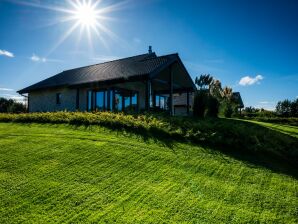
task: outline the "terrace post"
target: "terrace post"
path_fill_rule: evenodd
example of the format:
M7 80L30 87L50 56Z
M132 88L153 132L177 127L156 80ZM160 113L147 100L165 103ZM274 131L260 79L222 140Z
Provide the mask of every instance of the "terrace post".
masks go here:
M79 110L79 88L77 88L76 91L76 110Z
M148 79L146 81L145 97L145 107L148 112L150 109L150 98L151 92L150 94L151 88L151 81L152 80Z
M152 103L154 105L152 105L154 109L156 106L156 93L157 92L153 91L152 96Z
M111 110L110 107L111 109L110 100L110 96L111 98L110 93L110 88L108 88L106 93L107 95L108 96L104 98L107 99L106 105L107 105L106 111L110 111Z
M170 66L169 82L169 111L171 116L173 116L174 115L173 110L173 65Z
M112 89L112 111L115 111L115 89Z

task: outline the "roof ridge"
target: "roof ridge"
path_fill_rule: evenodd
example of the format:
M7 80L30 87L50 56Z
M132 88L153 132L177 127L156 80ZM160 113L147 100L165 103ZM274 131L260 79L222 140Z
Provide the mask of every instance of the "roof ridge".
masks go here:
M80 67L75 68L66 70L63 70L63 72L71 71L74 70L78 69L85 68L98 65L103 64L114 62L123 60L130 59L136 57L148 55L155 55L157 57L155 53L156 52L152 52L152 53L149 54L149 53L142 54L128 57L125 58L121 58L117 59L104 62L94 64Z
M152 57L148 58L146 58L140 61L144 61L153 60L154 59L167 57L172 56L178 56L178 53L174 53L170 54L157 56L153 58Z

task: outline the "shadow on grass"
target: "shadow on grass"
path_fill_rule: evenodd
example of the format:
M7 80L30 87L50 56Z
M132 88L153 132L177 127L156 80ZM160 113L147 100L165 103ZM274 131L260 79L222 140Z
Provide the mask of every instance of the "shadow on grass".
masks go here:
M207 147L211 149L225 154L253 166L263 167L271 170L274 172L286 174L298 179L297 169L298 147L298 139L278 131L256 124L240 120L226 119L210 119L174 118L174 123L171 118L159 118L168 123L173 129L181 127L189 121L196 130L192 135L187 135L188 126L183 127L181 133L172 132L156 127L147 129L139 127L138 128L113 126L103 124L99 125L111 131L116 131L118 134L128 136L141 138L145 142L153 141L158 143L173 150L176 143L191 143L198 146ZM90 125L85 125L86 129ZM75 126L82 126L77 124Z
M157 116L158 120L165 124L164 126L153 125L146 127L137 124L133 125L127 125L123 122L113 121L101 121L97 124L93 124L88 121L85 123L78 119L65 121L53 122L51 123L62 123L71 125L75 127L80 127L84 126L86 129L98 126L103 127L109 130L114 131L121 135L136 136L144 141L149 143L154 141L173 150L176 143L183 143L187 142L202 147L207 147L215 151L220 152L242 161L250 165L263 167L279 173L284 173L298 179L297 165L298 163L298 138L292 137L279 131L275 130L253 123L240 120L226 119L200 119ZM32 121L24 119L23 123L31 123ZM39 123L50 123L46 119Z

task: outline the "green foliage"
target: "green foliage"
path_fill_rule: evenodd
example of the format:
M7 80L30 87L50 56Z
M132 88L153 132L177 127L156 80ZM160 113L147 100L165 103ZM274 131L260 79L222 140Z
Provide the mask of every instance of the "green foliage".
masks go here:
M207 91L199 90L200 91L196 91L194 96L193 111L193 115L196 117L200 117L200 118L204 117L207 106L207 101L208 93Z
M287 99L283 101L279 101L276 106L276 112L279 116L286 117L298 117L298 99L291 101Z
M198 90L195 94L194 98L193 113L194 116L197 117L201 118L206 117L216 117L218 116L219 108L219 104L218 99L208 93L208 91L204 90Z
M251 107L246 107L242 112L243 117L247 119L248 118L262 118L260 117L267 118L273 118L279 116L273 111L269 111L262 108L262 109Z
M229 102L224 102L222 103L223 107L223 113L226 118L231 118L233 113L233 108L231 103Z
M200 90L203 89L208 89L210 84L212 83L213 79L213 77L209 74L201 74L199 78L197 77L196 76L195 83L199 88Z
M211 95L208 95L207 100L207 107L206 109L205 116L210 117L217 117L219 112L219 102L217 98Z
M65 124L26 124L0 123L0 215L1 223L146 223L297 223L297 179L247 161L242 152L236 159L207 147L200 147L186 143L176 143L170 148L150 140L142 141L136 136L121 132L110 131L96 126L72 126ZM252 149L258 141L263 147L270 147L273 131L268 132L261 126L245 122L221 119L199 121L180 119L170 121L189 126L201 126L201 132L208 131L215 125L218 131L212 130L216 137L225 129L229 134L224 141L236 150L232 145L236 141L241 142L245 134L251 137ZM30 118L37 117L45 123L47 115L52 120L69 122L77 116L76 121L93 122L101 116L109 117L113 115L85 114L46 114L39 115L35 114ZM163 121L157 121L149 115L137 117L126 116L135 122L155 124L155 126L163 126ZM269 145L265 145L261 136L254 126L258 127ZM116 114L114 118L126 119L123 114ZM275 143L282 146L285 142L277 139ZM203 138L199 132L196 137ZM27 117L22 117L23 122Z
M214 79L211 75L202 75L198 78L196 76L195 82L198 87L197 93L195 94L194 103L194 116L202 118L203 117L216 117L220 114L228 118L239 116L238 111L239 106L243 106L242 99L234 99L232 88L226 87L222 88L221 81Z
M17 102L11 99L1 98L0 96L0 113L22 113L26 112L26 108L24 104Z

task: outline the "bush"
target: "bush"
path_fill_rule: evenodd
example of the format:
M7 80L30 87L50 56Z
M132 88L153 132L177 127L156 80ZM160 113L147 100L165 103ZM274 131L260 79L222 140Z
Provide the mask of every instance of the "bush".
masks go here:
M224 116L228 118L231 118L233 113L233 108L231 104L232 103L227 103L229 102L225 103L224 110Z
M208 95L207 98L207 106L205 116L212 117L217 117L219 112L219 101L215 97Z
M193 115L196 117L201 117L199 118L208 117L216 117L218 116L219 108L219 101L214 97L209 94L207 90L200 90L195 93L193 109Z
M206 108L207 106L206 98L208 97L208 92L203 90L200 90L195 92L193 108L193 115L196 117L204 117Z

